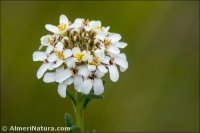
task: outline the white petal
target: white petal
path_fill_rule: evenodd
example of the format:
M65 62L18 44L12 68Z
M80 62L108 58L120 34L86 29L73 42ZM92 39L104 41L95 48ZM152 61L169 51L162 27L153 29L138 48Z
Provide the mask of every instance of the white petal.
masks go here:
M98 25L96 25L96 21L90 21L89 24L89 28L90 26L92 30L94 28Z
M46 24L45 27L47 30L56 34L60 33L59 32L58 26L57 28L56 26L50 24Z
M114 58L118 57L119 54L115 54L110 52L106 53L112 58Z
M48 54L49 54L53 51L54 47L51 45L49 45L46 49L45 53L46 52Z
M101 27L101 22L99 21L90 21L89 24L90 27L94 28L98 26Z
M128 66L127 58L126 60L126 55L123 53L121 53L117 55L118 57L126 61L127 63ZM126 71L127 68L124 68L120 66L120 71L122 72Z
M98 49L94 51L96 57L97 57L101 60L103 60L105 57L104 51L99 49Z
M88 54L87 56L87 60L88 62L92 62L93 60L93 55Z
M37 73L37 78L39 79L43 76L46 71L47 71L48 67L49 64L45 64L47 63L43 64L42 64L38 70Z
M59 22L60 24L64 24L68 25L68 20L67 16L66 16L62 14L60 17Z
M65 61L59 59L56 61L57 62L53 64L52 67L55 68L59 67L61 65L63 65L61 64Z
M86 61L92 61L93 59L93 54L92 56L90 51L83 51L82 54L84 54L83 60Z
M51 35L46 35L40 38L41 44L41 45L46 46L50 45L49 40L47 39L52 39L54 37Z
M99 95L103 93L104 92L104 88L103 83L101 79L94 79L93 88L94 86L94 93L95 95Z
M92 89L93 81L90 79L85 78L83 82L83 84L81 92L85 94L89 94L91 89Z
M75 61L74 57L70 57L66 59L66 63L68 68L75 68Z
M70 70L61 68L57 68L59 69L56 69L56 82L62 83L60 82L62 82L71 76L72 74Z
M47 59L47 54L44 52L39 51L35 51L33 54L33 61L45 61L43 60Z
M55 82L55 76L56 76L55 72L48 72L47 74L46 72L43 78L43 81L47 83L54 82Z
M100 26L101 28L101 21L96 21L95 26Z
M62 42L58 42L55 47L55 50L58 51L62 52L62 51L64 47L63 43Z
M81 23L81 25L77 23L74 23L70 25L69 28L76 28L76 29L81 27L82 25Z
M124 71L128 70L120 66L120 71L122 72L126 72Z
M75 47L72 49L72 53L74 57L76 54L81 52L79 47Z
M100 46L99 46L101 50L105 51L106 48L105 47L104 43L100 42Z
M83 28L87 31L89 31L93 28L92 27L86 26Z
M109 65L108 67L110 75L110 79L114 82L116 82L119 78L119 73L117 68L116 65Z
M104 65L98 65L98 69L103 73L107 73L108 71Z
M56 64L52 63L49 62L48 65L49 63L48 68L48 70L52 70L56 68L52 67Z
M113 43L117 42L121 39L121 35L116 33L113 34L108 37L109 41L110 39L112 44Z
M87 65L89 70L90 71L95 71L96 70L96 66L94 65Z
M86 78L91 74L91 73L88 68L87 66L79 66L78 69L78 75L80 75Z
M58 88L58 94L63 98L67 97L66 96L67 85L63 83L59 83Z
M100 40L103 41L104 41L105 37L106 38L104 34L100 33L98 33L95 37L95 38Z
M63 83L67 85L71 85L73 83L74 79L71 77L67 79L66 79Z
M118 57L119 58L115 58L114 60L114 64L115 63L124 68L125 69L129 68L128 67L128 62L127 61L123 59Z
M69 49L65 49L63 52L63 54L65 58L65 59L71 56L72 56L72 51Z
M111 45L110 45L107 50L108 51L114 54L119 54L120 52L119 48L115 46Z
M51 53L53 54L50 54L47 60L49 62L54 62L58 60L60 58L57 57L55 53Z
M102 63L109 64L109 63L111 59L109 56L105 56L104 60L102 60Z
M126 60L126 55L123 53L121 53L117 55L119 57L125 60Z
M116 42L111 45L113 45L120 48L124 48L129 44L122 42Z
M75 89L79 92L82 90L83 80L81 76L76 76L74 79L74 83Z
M81 52L85 54L84 55L82 62L83 61L91 60L91 56L92 57L89 52L90 51L87 52L85 51Z
M102 72L98 69L97 69L94 74L95 74L96 77L101 78L106 74Z
M78 18L74 21L76 24L81 24L79 25L83 24L84 19L82 18Z
M79 28L83 26L83 21L85 20L81 18L77 18L74 22L74 23L70 25L70 28L75 28L75 29Z
M58 68L57 67L56 72L60 73L64 71L64 66L62 66Z
M108 27L103 27L104 32L108 32L110 28L110 26L106 26Z

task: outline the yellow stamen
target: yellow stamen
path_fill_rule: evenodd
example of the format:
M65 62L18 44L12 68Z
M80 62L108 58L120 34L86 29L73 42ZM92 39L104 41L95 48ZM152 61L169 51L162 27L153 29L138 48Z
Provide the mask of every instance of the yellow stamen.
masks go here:
M88 63L91 65L96 65L96 66L100 64L100 61L98 57L93 57L93 58L92 62Z
M61 52L57 51L55 53L57 57L63 60L64 60L64 56Z
M57 26L58 27L60 31L62 31L66 29L66 24L63 23Z
M102 27L100 26L96 26L97 29L103 32L104 31Z
M104 43L105 48L108 48L110 46L111 40L106 39L105 38Z
M76 54L75 57L78 61L82 61L85 56L86 53L84 52L83 52Z
M50 38L52 39L48 38L48 42L52 45L54 44L54 38Z

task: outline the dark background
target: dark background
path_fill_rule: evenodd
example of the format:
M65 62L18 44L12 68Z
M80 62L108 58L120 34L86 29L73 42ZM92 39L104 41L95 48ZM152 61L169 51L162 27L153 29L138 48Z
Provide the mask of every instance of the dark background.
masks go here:
M64 2L60 1L50 2L46 1L40 2L1 1L1 124L8 126L14 125L21 126L40 125L47 126L65 126L64 117L65 112L73 113L73 108L68 98L62 99L57 93L57 86L54 84L47 84L36 78L36 72L41 63L32 62L32 53L37 50L40 44L40 37L50 33L43 28L46 23L57 24L60 14L66 14L71 21L78 17L88 18L91 20L101 20L104 26L111 26L110 32L120 33L123 41L128 43L128 47L122 51L127 54L129 65L128 70L124 73L120 73L120 78L118 82L113 84L106 75L106 81L104 99L91 102L85 112L85 118L86 130L107 131L188 131L190 132L199 131L199 1L140 1L128 1L124 2L116 1L104 1L100 2L84 1Z

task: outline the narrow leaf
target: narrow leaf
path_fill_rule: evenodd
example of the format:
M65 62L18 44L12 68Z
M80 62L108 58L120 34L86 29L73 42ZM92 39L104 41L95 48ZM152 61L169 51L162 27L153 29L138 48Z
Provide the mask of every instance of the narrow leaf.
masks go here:
M103 99L103 95L96 95L92 93L91 93L87 95L85 95L83 106L84 108L85 109L89 102L93 99Z
M69 113L65 113L65 120L68 127L72 127L74 125L74 121L72 117Z
M96 95L93 93L91 93L87 95L90 99L103 99L103 95Z
M75 106L76 104L76 102L74 96L68 91L67 90L67 94L72 101Z
M105 85L106 81L104 79L103 81L103 85Z
M85 109L88 103L90 102L91 98L90 98L86 96L85 96L83 108Z

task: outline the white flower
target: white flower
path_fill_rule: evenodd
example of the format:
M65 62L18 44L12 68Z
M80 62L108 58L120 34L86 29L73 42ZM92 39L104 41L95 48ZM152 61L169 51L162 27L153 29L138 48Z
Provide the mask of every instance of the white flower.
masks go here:
M104 51L100 49L96 49L94 52L94 54L90 60L88 60L88 69L91 71L95 71L97 69L103 73L107 73L108 70L106 68L103 64L100 63L104 60L105 56Z
M120 51L122 49L126 47L128 43L120 42L122 35L115 33L109 33L110 26L106 27L102 26L101 21L90 21L87 19L78 18L71 24L68 19L65 15L60 15L60 24L56 26L49 24L45 25L46 29L52 32L53 34L49 34L44 36L40 38L41 44L38 51L33 52L33 61L42 61L43 63L40 67L37 72L37 76L39 79L43 77L43 81L46 83L50 83L54 82L58 83L58 93L61 97L65 98L66 96L67 86L73 84L76 91L81 93L86 94L92 93L92 88L95 95L100 95L104 93L103 76L109 71L110 79L114 82L118 81L119 77L119 72L117 67L118 65L121 72L126 71L128 67L128 63L125 54ZM42 47L46 47L45 51Z
M110 79L114 82L118 81L119 77L119 73L116 65L119 65L120 67L120 71L123 72L128 68L128 63L124 54L121 54L117 55L112 55L112 57L110 57L106 56L104 61L102 61L106 64L107 64L109 71L110 75Z
M103 27L101 26L101 22L99 21L89 21L88 19L78 18L74 21L74 22L70 27L70 28L79 29L79 28L83 28L87 31L89 31L93 30L98 33L107 33L110 27L109 26L107 27Z
M49 63L47 60L47 59L49 56L49 54L45 52L39 51L35 51L33 54L33 61L43 61L43 63L40 67L37 72L37 78L40 79L48 69L51 70L52 69L54 64L53 63Z
M57 43L54 49L54 53L50 54L48 58L47 59L48 62L53 63L54 63L53 68L57 68L58 67L64 63L66 58L70 57L72 54L71 50L69 49L64 49L64 46L62 42L58 42L60 43Z
M96 38L102 41L104 45L104 47L106 50L107 51L114 54L119 54L120 52L119 48L125 48L127 45L127 43L121 42L118 41L121 39L121 35L119 34L113 33L108 35L98 34L97 33Z
M47 46L46 52L49 53L54 49L54 47L58 42L58 40L59 36L55 35L46 35L42 37L41 36L40 42L41 40L41 46L40 44L39 50L40 50L45 46Z
M88 57L88 53L86 51L82 51L82 53L79 47L74 47L72 50L72 54L76 62L78 62L87 61Z
M55 33L56 34L61 34L65 32L66 32L69 27L69 23L68 19L65 15L61 15L59 21L59 25L57 26L55 26L51 24L47 24L46 23L45 28L51 32Z
M89 24L89 20L88 19L86 20L82 18L77 18L71 26L71 28L79 29L80 28L86 28L83 26L87 26Z
M81 82L82 86L81 84L80 92L84 93L85 94L89 94L93 86L95 96L96 95L100 95L104 92L104 88L102 79L101 78L106 74L104 73L103 73L98 70L96 71L91 73L87 73L90 75L84 76L83 77L83 78Z

